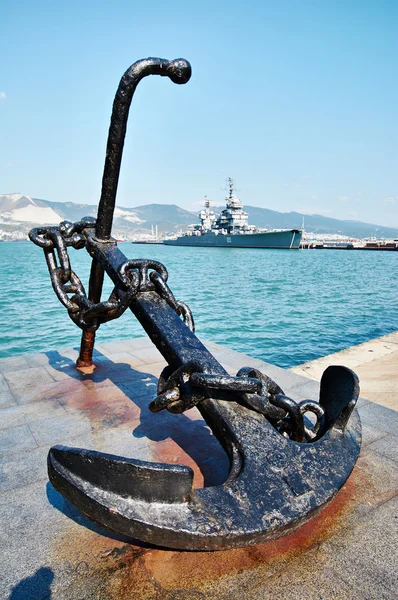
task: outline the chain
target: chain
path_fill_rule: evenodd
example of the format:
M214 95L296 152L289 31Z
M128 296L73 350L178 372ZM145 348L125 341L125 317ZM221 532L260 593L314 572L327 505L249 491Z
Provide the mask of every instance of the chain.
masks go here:
M127 260L118 269L119 279L107 301L96 303L89 300L81 281L71 267L67 247L82 249L93 239L96 223L95 219L87 217L76 223L64 221L57 227L41 227L32 229L29 238L44 251L53 289L60 301L66 308L71 319L83 330L94 331L103 323L117 318L122 315L139 293L154 291L182 318L187 326L194 332L194 323L191 311L185 303L177 300L167 284L168 274L166 267L160 262L142 259ZM318 403L308 400L298 403L286 396L276 383L258 370L248 367L239 370L236 377L209 373L199 361L190 361L172 373L168 366L159 378L158 395L149 405L150 411L157 412L164 409L174 413L182 413L210 397L225 400L234 400L265 416L282 435L298 442L315 441L324 412ZM305 416L308 411L317 417L314 426Z
M173 309L179 316L182 316L185 323L193 333L195 331L195 327L192 313L188 305L181 301L177 301L167 284L165 279L160 274L155 271L153 271L150 276L151 281L154 285L157 292Z
M96 331L101 324L120 317L129 306L139 292L156 291L184 321L189 328L194 332L194 323L191 311L185 303L176 300L167 284L168 274L166 267L159 262L145 259L127 260L119 268L118 272L120 280L115 286L107 301L94 303L88 299L84 286L76 273L72 270L67 249L69 247L80 249L85 247L89 237L95 233L96 220L90 217L86 217L80 221L75 223L64 221L57 227L41 227L33 229L29 234L30 240L43 249L45 256L53 288L59 300L66 308L70 317L81 329L89 331Z
M283 436L298 442L310 442L316 439L324 412L319 403L309 400L298 403L285 395L281 389L273 380L256 369L245 367L239 370L236 376L223 375L208 373L203 365L198 361L190 361L172 373L170 367L166 367L159 378L158 391L157 397L150 403L149 408L152 412L158 412L165 409L172 413L183 413L208 398L239 402L251 409L264 415ZM307 412L313 413L316 418L315 425L305 416Z
M180 316L182 316L185 323L191 331L195 331L193 316L191 310L184 302L176 300L172 292L167 284L168 276L168 272L165 266L161 263L156 261L143 259L133 259L125 262L119 269L119 274L123 283L128 286L131 281L131 277L135 276L135 282L139 292L156 291L161 298L165 300L174 311Z
M41 227L32 229L29 234L30 240L43 249L53 288L59 300L67 309L70 317L83 329L95 330L99 326L96 321L86 327L81 322L81 310L80 305L84 298L87 298L83 284L71 267L67 247L78 249L85 247L86 237L82 232L87 229L93 229L95 225L95 219L88 217L74 224L68 221L64 221L57 227Z

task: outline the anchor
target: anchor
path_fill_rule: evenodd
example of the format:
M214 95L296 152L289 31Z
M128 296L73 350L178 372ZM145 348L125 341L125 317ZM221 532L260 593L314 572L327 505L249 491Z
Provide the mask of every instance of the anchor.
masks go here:
M355 406L359 395L358 379L350 369L340 366L329 366L322 376L319 402L308 400L297 402L287 396L277 384L260 370L244 366L234 377L229 374L195 335L192 313L187 305L175 298L167 283L167 268L157 261L126 258L110 235L128 115L133 95L140 80L151 73L166 76L174 83L185 84L191 77L191 67L187 61L149 58L135 63L122 76L114 101L97 219L85 218L75 224L64 220L58 227L38 227L29 232L30 240L43 248L54 290L71 318L83 330L78 367L91 365L96 331L100 325L119 316L130 309L169 364L159 376L157 396L149 405L151 412L166 410L177 414L196 406L228 455L230 463L229 478L221 485L193 490L193 470L187 466L153 463L77 448L53 446L48 453L49 480L60 493L93 521L108 530L163 547L193 550L219 550L249 545L276 538L293 530L314 516L342 487L352 471L360 451L361 425ZM93 256L88 296L81 281L72 269L67 247L84 248ZM100 301L105 271L115 285L107 301Z

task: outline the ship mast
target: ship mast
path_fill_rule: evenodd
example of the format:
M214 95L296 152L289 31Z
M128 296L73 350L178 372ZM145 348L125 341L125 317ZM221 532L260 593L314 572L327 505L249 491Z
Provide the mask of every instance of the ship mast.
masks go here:
M234 182L232 178L230 177L228 178L229 192L229 198L231 201L234 196Z
M234 192L234 181L230 176L228 179L228 187L229 193L227 197L226 198L226 203L227 209L232 209L236 210L237 209L242 210L243 206L241 200L238 199Z

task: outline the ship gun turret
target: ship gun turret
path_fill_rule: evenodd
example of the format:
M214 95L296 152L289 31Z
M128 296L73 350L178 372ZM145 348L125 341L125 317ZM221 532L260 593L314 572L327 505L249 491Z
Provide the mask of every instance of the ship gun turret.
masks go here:
M63 222L57 227L41 227L30 231L30 239L43 248L54 290L73 320L83 331L78 367L91 365L96 330L107 321L117 318L129 308L170 365L160 374L157 395L150 404L151 411L181 413L195 405L229 456L231 472L223 485L192 490L193 472L188 466L150 463L78 448L55 446L49 450L48 473L53 486L93 521L110 530L166 547L202 550L222 549L252 544L282 535L307 520L337 493L352 471L360 449L360 423L355 407L359 391L357 378L353 372L343 367L329 367L322 377L319 401L308 400L297 402L286 396L278 384L260 371L247 366L231 377L196 336L191 311L184 302L176 299L168 285L168 272L164 265L156 261L125 257L111 236L111 229L125 133L130 104L138 82L150 73L166 76L175 83L184 84L190 79L191 67L187 61L151 58L134 63L123 75L114 102L97 220L83 219L77 223ZM85 249L93 258L88 293L71 266L68 251L69 246ZM105 272L114 283L113 291L107 300L100 300Z

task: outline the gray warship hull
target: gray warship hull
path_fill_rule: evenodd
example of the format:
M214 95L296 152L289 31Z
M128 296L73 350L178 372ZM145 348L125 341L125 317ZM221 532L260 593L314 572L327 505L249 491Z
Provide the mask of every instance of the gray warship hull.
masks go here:
M262 248L285 249L298 249L302 238L302 231L298 230L281 230L279 231L271 231L259 233L243 234L217 234L211 231L205 233L201 235L185 235L172 240L164 240L164 245L183 246L210 247L241 248Z

